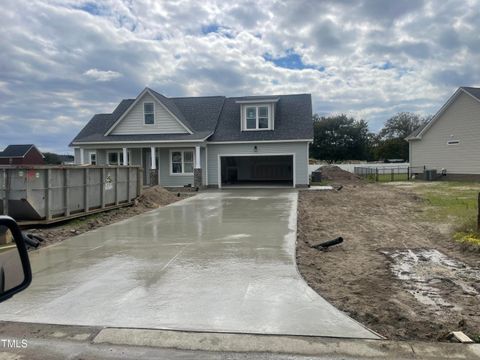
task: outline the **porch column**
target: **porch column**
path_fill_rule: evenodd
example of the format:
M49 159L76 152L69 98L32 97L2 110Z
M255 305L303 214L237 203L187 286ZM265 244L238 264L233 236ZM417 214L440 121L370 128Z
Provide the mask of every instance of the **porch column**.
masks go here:
M85 163L85 150L82 148L80 148L80 165L86 164Z
M151 148L151 152L150 156L151 160L150 171L150 184L151 186L158 185L158 173L156 170L156 147L152 146Z
M201 150L200 146L196 146L195 149L194 170L194 186L197 187L202 187L203 185L203 181L201 163Z
M128 164L128 155L127 148L124 147L123 150L123 164L121 165L127 166Z

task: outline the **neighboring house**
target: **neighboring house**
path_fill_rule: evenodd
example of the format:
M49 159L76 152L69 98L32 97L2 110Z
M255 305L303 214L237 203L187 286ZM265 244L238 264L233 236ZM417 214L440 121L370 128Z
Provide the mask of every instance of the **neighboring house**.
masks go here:
M23 145L8 145L0 154L0 165L44 165L44 158L42 154L35 145L31 144L27 144Z
M455 179L480 179L480 88L466 87L460 87L434 116L432 120L409 135L406 139L409 143L410 163L412 167L424 167L428 169L435 169L440 173L444 171L446 178Z
M220 187L228 185L283 185L295 187L308 186L308 149L313 137L313 129L311 95L307 94L270 96L230 97L217 96L205 97L186 97L168 98L146 87L135 99L122 100L111 114L96 114L69 145L74 147L76 164L109 165L138 165L144 168L144 185L158 184L169 187L188 186L205 186Z

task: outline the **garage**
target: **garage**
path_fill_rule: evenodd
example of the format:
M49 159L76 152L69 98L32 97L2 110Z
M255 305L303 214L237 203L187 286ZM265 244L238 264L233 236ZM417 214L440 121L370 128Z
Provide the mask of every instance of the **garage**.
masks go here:
M221 187L230 186L280 186L295 187L294 170L294 154L286 155L223 155L219 156L220 170L220 181Z

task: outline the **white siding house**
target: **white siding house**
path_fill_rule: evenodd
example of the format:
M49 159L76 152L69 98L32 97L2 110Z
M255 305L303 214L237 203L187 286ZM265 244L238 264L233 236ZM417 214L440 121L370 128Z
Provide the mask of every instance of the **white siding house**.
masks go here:
M409 141L410 161L412 167L424 167L428 169L435 169L439 173L444 172L447 178L473 178L480 174L480 89L463 87L458 89L428 124L417 130L406 139Z

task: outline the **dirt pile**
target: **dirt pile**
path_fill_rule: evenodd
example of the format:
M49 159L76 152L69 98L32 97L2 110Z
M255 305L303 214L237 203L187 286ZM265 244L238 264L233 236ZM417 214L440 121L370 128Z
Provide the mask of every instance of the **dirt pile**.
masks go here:
M357 175L341 169L340 167L333 165L325 165L327 166L322 166L319 170L321 174L322 180L324 180L339 183L362 183L363 179Z
M143 193L136 199L135 204L136 207L142 207L150 209L161 207L177 201L182 198L180 194L169 191L159 186L153 186L143 191Z

